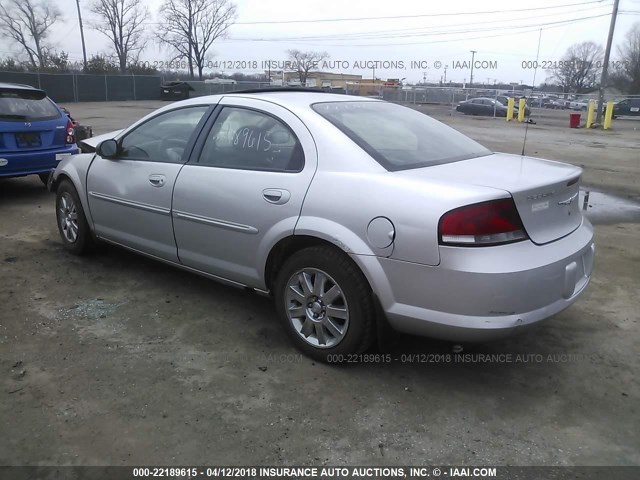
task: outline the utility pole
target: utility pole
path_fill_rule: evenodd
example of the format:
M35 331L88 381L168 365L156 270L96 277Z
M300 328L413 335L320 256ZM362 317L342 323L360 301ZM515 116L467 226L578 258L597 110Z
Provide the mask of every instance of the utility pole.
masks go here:
M599 96L597 108L596 123L600 125L602 118L602 113L604 102L604 90L608 74L608 66L612 44L613 37L618 10L619 0L614 0L612 15L605 52L604 61L599 90Z
M447 67L445 64L444 71L444 83L448 82L447 81Z
M470 80L469 85L471 89L473 85L473 77L474 59L475 53L477 53L477 51L473 50L471 50L472 56L471 65Z
M83 59L84 71L86 74L87 68L87 62L85 42L83 30L83 25L79 0L76 0L78 16L81 39L83 54Z

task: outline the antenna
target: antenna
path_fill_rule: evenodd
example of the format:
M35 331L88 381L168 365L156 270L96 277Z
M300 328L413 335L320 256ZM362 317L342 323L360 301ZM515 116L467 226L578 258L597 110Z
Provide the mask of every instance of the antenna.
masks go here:
M539 32L539 38L537 50L536 59L533 77L531 95L531 97L535 88L535 83L538 66L539 55L541 42L542 27ZM527 137L528 129L530 122L530 118L529 118L526 125L525 130L522 149L521 156L525 156L525 149ZM526 109L526 103L525 106ZM533 107L533 102L532 105Z

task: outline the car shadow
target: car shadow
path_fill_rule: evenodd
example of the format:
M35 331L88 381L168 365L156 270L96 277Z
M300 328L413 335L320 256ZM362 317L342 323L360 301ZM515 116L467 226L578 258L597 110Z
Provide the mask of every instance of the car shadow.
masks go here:
M0 177L0 202L5 206L15 205L27 200L51 200L53 203L53 196L45 187L37 175L28 175L30 176L7 178Z

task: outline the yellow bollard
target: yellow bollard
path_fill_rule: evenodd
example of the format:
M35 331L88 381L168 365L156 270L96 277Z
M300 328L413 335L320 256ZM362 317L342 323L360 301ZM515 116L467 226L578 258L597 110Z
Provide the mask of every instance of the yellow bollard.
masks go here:
M607 102L606 106L604 123L603 125L603 129L609 129L611 126L612 121L613 113L614 102L609 101L611 102Z
M519 101L518 122L523 122L525 117L525 111L526 99L522 97Z
M513 119L514 107L515 99L510 97L509 96L508 101L506 119L507 123Z
M588 111L587 115L586 128L591 128L594 122L595 104L595 100L589 100L588 105Z

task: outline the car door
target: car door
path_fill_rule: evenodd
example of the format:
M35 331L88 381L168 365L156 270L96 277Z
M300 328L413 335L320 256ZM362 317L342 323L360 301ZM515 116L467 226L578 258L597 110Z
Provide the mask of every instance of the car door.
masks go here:
M264 289L263 270L270 248L280 239L293 233L304 199L317 165L317 156L314 141L304 124L291 111L267 101L237 97L224 97L209 130L199 138L190 161L185 165L176 181L173 204L174 229L180 261L185 265L245 285Z
M473 113L476 115L484 115L485 113L486 108L481 99L477 98L473 101L473 109L474 109Z
M171 217L172 190L179 171L185 162L200 122L204 123L205 112L211 107L207 105L195 105L162 112L123 134L118 140L118 154L113 158L103 158L97 155L90 167L87 180L88 200L96 234L101 238L174 262L178 261Z

